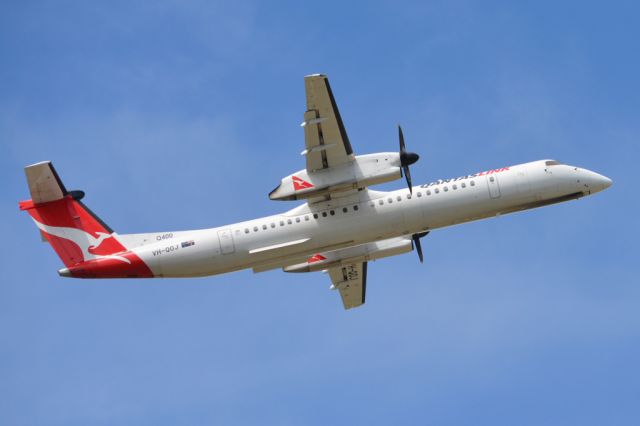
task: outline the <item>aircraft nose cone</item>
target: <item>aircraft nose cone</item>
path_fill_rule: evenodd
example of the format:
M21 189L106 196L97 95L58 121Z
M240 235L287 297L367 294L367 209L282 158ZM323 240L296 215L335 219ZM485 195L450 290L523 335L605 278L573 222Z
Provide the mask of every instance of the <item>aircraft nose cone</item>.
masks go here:
M594 181L593 186L596 191L600 191L604 190L608 188L612 185L612 180L607 177L606 176L595 173L593 173L593 179Z
M591 193L594 193L602 191L608 188L612 185L612 180L607 177L591 171L588 171L587 177L585 182Z

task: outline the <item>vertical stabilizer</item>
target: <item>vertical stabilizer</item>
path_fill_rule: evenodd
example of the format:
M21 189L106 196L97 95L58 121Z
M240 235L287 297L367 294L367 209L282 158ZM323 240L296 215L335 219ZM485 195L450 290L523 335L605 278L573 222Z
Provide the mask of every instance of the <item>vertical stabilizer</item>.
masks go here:
M149 277L154 276L145 263L118 240L117 234L79 200L85 195L82 191L67 191L51 163L47 161L27 166L25 172L32 200L20 202L20 208L27 211L41 232L42 236L48 241L66 266L59 274L67 276L91 278L134 277Z

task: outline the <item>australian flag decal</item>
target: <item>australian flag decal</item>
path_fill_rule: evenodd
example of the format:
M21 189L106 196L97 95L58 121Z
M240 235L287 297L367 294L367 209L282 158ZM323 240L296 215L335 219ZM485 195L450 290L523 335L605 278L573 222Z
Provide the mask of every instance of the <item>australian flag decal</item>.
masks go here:
M181 247L184 248L191 246L192 246L196 243L192 240L190 240L181 243Z

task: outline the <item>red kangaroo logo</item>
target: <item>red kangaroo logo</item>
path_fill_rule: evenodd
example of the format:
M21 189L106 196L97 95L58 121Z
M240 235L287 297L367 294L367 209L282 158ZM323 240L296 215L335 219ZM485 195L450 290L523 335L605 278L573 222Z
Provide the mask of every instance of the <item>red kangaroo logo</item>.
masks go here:
M307 182L300 178L296 176L293 176L292 178L294 189L296 191L304 189L312 188L314 187L311 183Z

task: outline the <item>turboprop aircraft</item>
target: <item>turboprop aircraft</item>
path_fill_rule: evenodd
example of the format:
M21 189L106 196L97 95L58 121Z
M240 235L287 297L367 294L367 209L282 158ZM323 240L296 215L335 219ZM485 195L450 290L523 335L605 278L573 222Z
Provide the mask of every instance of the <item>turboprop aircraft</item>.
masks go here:
M41 232L43 239L49 242L66 266L58 271L62 277L89 278L133 278L205 276L252 268L254 273L279 268L292 273L327 271L332 283L331 288L339 290L345 310L365 304L367 276L367 262L416 250L419 260L424 261L420 239L435 229L580 198L604 190L612 184L611 180L594 172L548 159L497 168L413 187L409 168L420 156L406 150L402 130L399 126L399 151L355 156L326 75L316 74L305 77L307 109L303 120L306 168L285 177L269 195L270 200L301 200L304 204L283 213L210 229L136 234L117 234L82 203L83 191L67 191L50 161L42 162L25 167L31 200L19 202L20 209L27 211ZM386 192L369 189L374 185L403 178L407 179L407 188Z

